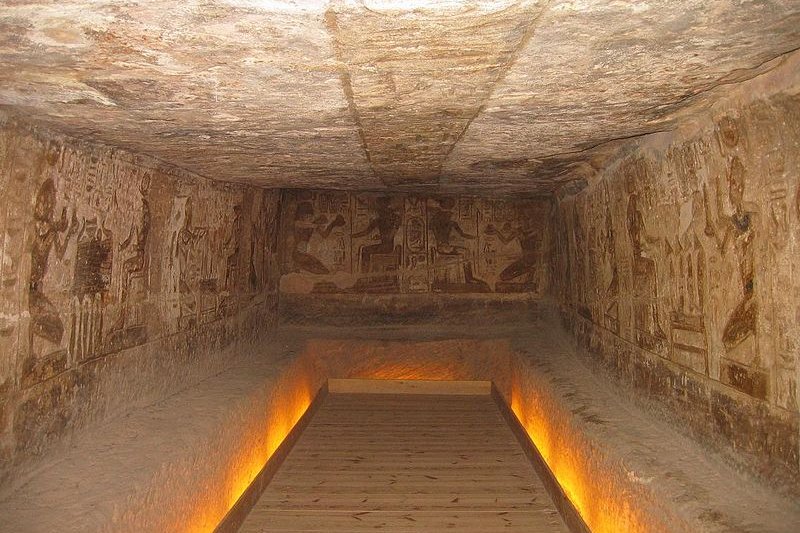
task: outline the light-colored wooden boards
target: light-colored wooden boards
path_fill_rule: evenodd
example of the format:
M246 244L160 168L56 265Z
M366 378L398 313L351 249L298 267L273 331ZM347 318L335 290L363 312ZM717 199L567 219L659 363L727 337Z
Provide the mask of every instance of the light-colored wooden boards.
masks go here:
M243 524L240 532L354 532L368 530L399 532L439 532L447 529L462 532L568 532L560 516L516 439L499 412L491 396L474 395L370 394L329 394Z
M348 379L330 378L328 382L328 390L333 393L351 393L406 394L449 395L491 395L491 381L418 380L393 380L371 379Z

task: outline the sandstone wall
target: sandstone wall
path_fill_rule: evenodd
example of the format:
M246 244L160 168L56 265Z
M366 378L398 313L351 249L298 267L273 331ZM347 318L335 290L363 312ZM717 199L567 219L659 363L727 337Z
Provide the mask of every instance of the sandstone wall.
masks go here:
M717 442L732 443L735 449L752 457L760 471L770 476L798 476L798 360L800 345L800 85L795 62L743 84L702 115L685 119L682 129L628 144L604 171L590 178L587 189L559 201L554 214L552 288L569 326L588 350L629 382L664 401L699 433Z
M277 240L279 193L250 187L219 184L165 166L149 159L40 132L2 118L0 122L0 417L0 465L9 466L41 452L76 428L149 402L227 366L225 346L252 339L274 322L277 286Z
M550 201L539 199L497 200L464 196L425 197L420 195L352 193L332 191L285 190L283 199L281 241L284 251L281 290L288 293L385 294L440 293L446 294L507 293L541 294L546 288L547 274L548 229Z

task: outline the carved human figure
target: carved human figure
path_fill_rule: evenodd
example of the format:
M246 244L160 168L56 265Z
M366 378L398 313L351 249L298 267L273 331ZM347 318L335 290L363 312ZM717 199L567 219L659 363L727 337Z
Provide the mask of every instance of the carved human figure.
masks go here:
M795 204L795 208L798 221L800 221L800 185L798 185L797 190Z
M541 243L541 232L531 223L531 218L520 212L513 226L509 221L505 223L502 229L498 229L492 224L488 224L484 230L486 235L495 235L504 245L516 240L519 244L521 249L521 256L503 269L499 275L499 279L504 282L511 281L531 272L538 262Z
M627 227L633 255L633 261L632 266L634 282L634 291L640 306L640 313L637 317L639 329L646 331L661 339L667 338L660 326L658 303L658 277L656 259L650 254L660 241L657 237L651 235L647 230L638 192L633 179L628 179L627 190L629 196L626 215ZM649 302L643 304L643 299Z
M587 289L588 279L586 253L588 243L586 238L581 215L577 207L573 204L571 211L573 222L573 236L576 253L575 256L576 283L575 284L575 301L579 311L586 308L587 300Z
M715 226L708 215L705 229L705 233L716 240L719 250L724 253L731 247L735 254L739 268L739 274L742 291L742 297L729 317L723 332L723 342L726 349L730 350L755 333L757 317L757 308L754 296L754 254L753 245L755 238L755 229L758 215L755 209L744 202L745 170L739 158L735 155L731 160L728 173L728 196L733 212L730 216L726 214L721 201L717 202L719 227Z
M195 256L195 248L197 243L207 235L207 228L195 228L193 224L192 201L190 196L186 201L184 208L184 216L183 223L179 231L174 235L172 246L174 258L178 265L178 291L184 294L191 293L191 284L199 279L200 275L199 266Z
M375 215L370 221L366 228L353 234L352 238L362 238L370 234L377 229L379 242L375 244L363 246L360 251L360 263L361 273L365 273L370 272L371 259L374 254L389 254L393 253L395 244L395 236L401 225L402 218L391 205L389 197L378 197L375 202Z
M233 217L230 232L224 244L224 248L228 251L226 258L225 288L229 290L232 289L238 275L241 251L240 242L240 237L242 229L241 218L241 206L236 204L233 208Z
M331 271L318 259L309 253L309 243L314 234L318 233L324 239L328 237L334 229L345 225L345 219L340 213L329 223L324 215L315 218L314 206L311 201L302 201L297 204L293 222L294 238L294 248L292 252L292 258L295 266L304 271L314 274L327 274Z
M606 326L615 333L619 333L619 310L618 306L619 286L619 277L617 263L615 255L615 239L611 209L611 202L609 198L608 185L604 181L600 203L603 207L602 219L598 224L598 231L596 235L599 258L598 267L598 284L599 300L602 305L603 316ZM599 285L604 282L604 286Z
M151 178L149 173L144 173L139 185L140 199L141 204L139 218L132 223L127 236L118 246L119 253L130 250L131 254L122 264L123 281L121 297L123 304L128 302L131 282L135 277L143 275L146 270L147 262L146 253L147 241L150 230L151 220L151 214L147 196L150 188ZM125 307L123 305L123 315Z
M451 198L444 198L439 201L439 206L429 208L429 225L435 239L435 249L438 255L453 256L463 255L469 252L467 248L451 243L451 237L453 233L456 233L465 239L472 240L477 236L466 233L460 226L457 221L453 220L453 209L455 206L455 200Z
M267 195L262 193L261 200L257 213L252 218L251 229L249 271L248 276L249 284L252 291L260 290L263 286L264 274L267 252L265 243L268 238L267 232L269 228L266 215L268 209L266 200Z
M563 302L572 302L572 294L567 280L571 280L572 270L572 262L567 231L568 225L566 220L567 214L563 208L559 208L557 212L557 217L558 223L554 225L554 234L556 245L556 252L557 268L552 273L558 276L557 278L559 285L560 296Z
M63 259L67 246L77 227L77 217L73 211L71 222L67 222L67 209L64 207L59 218L55 218L54 213L56 205L56 192L54 182L48 178L40 187L35 200L33 241L31 249L31 266L29 286L29 309L31 317L30 340L32 346L34 335L55 344L60 344L64 333L64 327L58 311L43 291L43 282L48 270L51 250L55 250L56 258Z
M435 241L433 249L437 256L445 259L450 258L446 268L457 267L458 263L463 263L463 285L466 290L474 290L489 291L488 284L474 276L472 262L468 260L469 250L465 247L451 242L454 233L464 239L473 240L478 236L465 232L457 221L453 220L453 211L456 201L452 198L446 197L439 200L438 207L432 207L428 208L429 220L429 226ZM456 264L451 264L454 259Z

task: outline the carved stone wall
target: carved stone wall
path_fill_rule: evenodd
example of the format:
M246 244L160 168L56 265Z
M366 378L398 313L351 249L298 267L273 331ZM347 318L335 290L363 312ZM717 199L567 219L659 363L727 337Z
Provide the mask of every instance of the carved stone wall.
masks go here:
M698 432L756 458L757 467L765 474L798 476L798 407L800 340L800 101L797 84L788 79L797 75L777 72L745 84L683 130L630 144L611 166L590 180L590 186L573 197L564 197L555 208L553 247L553 293L562 305L568 322L584 345L620 375L667 403Z
M283 277L280 290L289 293L353 293L357 294L438 293L541 293L546 289L547 273L548 232L550 201L540 199L497 200L464 196L425 197L416 195L353 193L333 191L285 190L282 204Z
M274 319L278 276L277 247L279 192L248 187L218 184L124 152L78 143L3 120L0 129L0 369L0 463L11 462L18 453L37 453L78 425L146 400L225 364L210 354L235 341L250 339Z

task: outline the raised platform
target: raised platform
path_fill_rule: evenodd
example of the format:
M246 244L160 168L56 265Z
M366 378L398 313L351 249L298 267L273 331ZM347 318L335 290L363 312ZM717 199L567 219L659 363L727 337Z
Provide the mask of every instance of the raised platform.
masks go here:
M449 529L467 533L490 531L564 533L568 531L546 491L488 393L476 394L474 387L465 395L454 395L451 387L446 395L411 393L379 393L382 387L395 391L392 382L376 382L369 393L332 393L327 396L239 530L243 533L274 532L347 532L379 530L397 532L437 532Z

